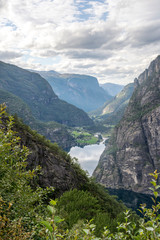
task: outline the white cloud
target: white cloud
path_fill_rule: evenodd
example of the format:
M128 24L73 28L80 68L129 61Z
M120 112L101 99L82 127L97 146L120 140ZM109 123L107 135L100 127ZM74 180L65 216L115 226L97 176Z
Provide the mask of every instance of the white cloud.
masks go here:
M83 0L23 0L23 4L21 0L8 1L10 0L0 0L0 59L25 67L41 69L52 69L56 71L89 74L95 76L102 82L106 81L122 83L124 84L130 82L147 67L150 61L160 53L160 27L159 0L115 0L91 0L87 1Z
M7 60L19 58L23 55L21 52L11 51L1 51L0 49L0 59L4 61Z

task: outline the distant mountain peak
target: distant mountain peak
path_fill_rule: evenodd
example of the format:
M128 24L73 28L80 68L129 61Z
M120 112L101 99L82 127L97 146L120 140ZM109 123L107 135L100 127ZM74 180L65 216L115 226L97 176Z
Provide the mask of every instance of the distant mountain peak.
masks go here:
M101 84L99 85L106 91L108 91L106 92L112 96L116 96L124 87L124 85L117 84L108 82L107 83Z
M53 75L50 71L46 72L42 71L44 72L39 72L41 75L43 77L49 82L55 92L59 97L59 98L64 100L71 104L72 104L81 109L82 109L87 112L91 111L103 105L106 101L110 99L111 97L104 89L100 87L97 78L87 75L76 74L72 74L64 73L66 74Z

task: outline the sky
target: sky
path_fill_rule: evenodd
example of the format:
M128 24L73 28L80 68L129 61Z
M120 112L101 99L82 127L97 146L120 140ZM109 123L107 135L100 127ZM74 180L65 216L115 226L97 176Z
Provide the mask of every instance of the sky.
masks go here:
M62 73L67 73L86 74L96 77L100 83L110 82L124 85L134 81L135 78L148 67L149 63L160 54L160 16L159 12L160 6L160 0L12 0L0 0L0 60L5 62L14 64L22 68L38 70L53 70Z

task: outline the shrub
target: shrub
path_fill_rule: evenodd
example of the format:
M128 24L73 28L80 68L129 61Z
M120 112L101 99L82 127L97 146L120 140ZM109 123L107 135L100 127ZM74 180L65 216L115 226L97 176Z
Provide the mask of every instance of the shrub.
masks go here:
M1 217L4 221L5 211L4 206L10 206L9 210L9 219L7 216L6 219L5 226L1 225L1 229L2 235L5 231L5 235L9 237L4 239L10 239L10 228L6 227L9 225L12 227L19 226L22 231L24 226L30 233L35 226L38 222L40 218L47 211L43 207L43 203L47 196L47 192L53 191L53 189L43 189L39 187L32 189L30 185L31 181L36 177L36 171L39 171L39 167L33 170L26 170L27 163L26 160L29 153L28 148L24 146L20 147L20 139L12 129L13 125L13 117L6 115L5 108L1 106L0 111L0 175L0 197L2 206L1 207ZM13 233L16 235L16 232Z

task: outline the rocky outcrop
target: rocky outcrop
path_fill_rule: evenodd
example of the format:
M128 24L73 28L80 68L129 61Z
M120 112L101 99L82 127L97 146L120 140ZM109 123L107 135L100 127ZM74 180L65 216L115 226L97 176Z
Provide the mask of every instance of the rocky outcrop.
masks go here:
M55 144L49 143L43 136L35 134L34 130L33 132L26 124L25 126L16 121L12 130L16 131L21 140L20 141L21 146L27 146L30 152L30 153L27 159L27 169L34 169L38 166L42 167L41 168L40 173L37 178L35 182L36 186L37 184L43 187L49 187L51 186L55 188L54 194L56 198L66 191L75 188L79 188L87 182L87 177L83 174L81 174L81 170L72 162L70 155L65 152L61 149ZM4 125L6 120L3 119Z
M109 188L116 189L124 189L144 193L150 193L149 186L150 188L150 178L149 173L153 172L156 168L160 172L160 56L158 56L150 65L148 69L143 72L135 81L136 87L130 101L123 118L120 123L116 127L114 133L101 157L97 167L93 174L97 181Z

